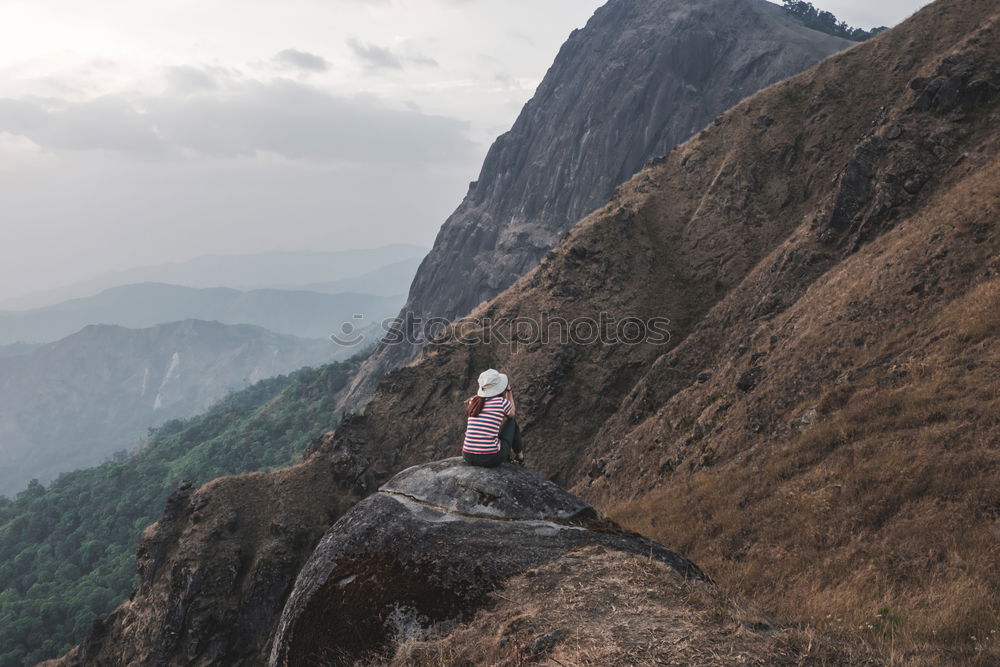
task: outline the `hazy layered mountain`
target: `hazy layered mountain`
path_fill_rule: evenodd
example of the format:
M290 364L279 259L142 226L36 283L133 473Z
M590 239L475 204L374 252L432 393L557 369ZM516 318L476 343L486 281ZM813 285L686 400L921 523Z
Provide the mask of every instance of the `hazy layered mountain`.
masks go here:
M276 334L254 326L190 320L137 330L117 326L91 325L71 336L20 356L0 359L0 492L8 497L21 490L32 477L47 483L60 472L97 464L117 451L135 446L152 426L173 418L188 417L202 411L229 392L259 380L306 366L315 366L331 360L342 351L326 340L308 340Z
M395 315L403 297L353 293L331 294L317 292L268 289L242 291L229 288L195 288L159 283L141 283L108 289L95 296L71 300L50 307L21 311L0 311L0 344L19 342L50 342L64 337L90 324L110 324L138 328L187 319L213 320L228 324L252 324L279 333L308 338L326 338L339 331L345 321L364 327Z
M44 345L40 343L12 343L10 344L0 345L0 358L24 355Z
M740 103L693 138L631 178L608 204L580 221L538 266L473 314L498 320L597 317L670 319L670 337L596 342L493 339L477 345L445 338L410 365L387 374L365 410L313 445L304 463L274 473L219 479L197 490L179 489L138 548L140 582L130 600L105 619L61 664L266 663L284 603L322 530L399 470L459 452L465 423L462 406L482 368L497 366L512 377L531 468L696 562L708 576L777 615L881 649L885 661L912 664L991 664L1000 660L996 642L978 640L997 626L997 549L1000 329L1000 5L994 0L938 0L895 29ZM363 559L346 563L326 590L336 600L340 586L366 584L373 595L384 595ZM330 620L320 614L311 618L314 630Z
M510 131L499 137L490 149L479 176L456 211L446 220L414 279L404 311L418 318L456 318L496 295L533 267L581 216L607 201L613 190L652 158L666 153L744 97L815 64L823 58L854 43L809 29L767 0L613 0L598 10L583 29L573 32ZM348 400L357 404L370 394L383 372L413 360L420 345L383 346L365 365Z
M39 308L78 298L92 296L110 288L137 283L154 282L201 288L226 287L244 290L271 288L297 288L306 284L346 280L370 273L378 273L379 269L407 260L418 260L426 254L426 248L403 244L394 244L379 248L329 252L272 252L242 255L208 255L181 262L149 266L109 273L87 281L0 301L0 310L21 310ZM399 289L383 294L398 294L405 292L412 276L406 276Z
M311 283L297 287L302 290L336 294L337 293L360 293L387 296L393 296L405 294L422 260L422 256L403 260L355 277L334 281Z

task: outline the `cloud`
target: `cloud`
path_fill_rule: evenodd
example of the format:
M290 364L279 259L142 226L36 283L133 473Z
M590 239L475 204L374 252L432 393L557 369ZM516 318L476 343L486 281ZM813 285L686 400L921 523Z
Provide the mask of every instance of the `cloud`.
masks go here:
M532 37L517 29L508 31L508 33L512 40L520 42L526 46L533 47L537 45L536 41Z
M438 4L446 6L458 6L471 4L472 0L418 0L421 6L435 2ZM407 4L405 0L354 0L357 4L372 5L403 5ZM419 4L415 2L412 4Z
M408 61L413 64L426 67L438 67L439 63L435 59L420 53L408 57Z
M186 66L174 66L166 68L165 75L169 89L182 94L195 93L214 90L218 88L218 81L205 69L184 65Z
M370 68L377 69L387 68L392 69L403 69L403 63L399 56L392 52L390 49L369 43L363 43L353 38L348 41L348 45L358 59L362 61L365 66Z
M33 167L52 164L52 156L43 152L35 143L24 137L2 132L0 132L0 173L7 179L15 175L22 177L27 175L29 169Z
M353 38L348 40L348 45L354 54L368 70L391 69L402 70L406 64L427 67L436 67L440 64L434 59L419 52L415 52L403 55L395 52L390 48L371 43L365 43Z
M240 85L223 89L202 88L199 95L181 95L168 92L159 96L131 98L110 96L83 103L52 100L0 99L0 131L25 137L47 150L101 150L155 157L193 153L207 156L246 157L268 152L294 160L313 159L375 164L394 163L431 163L465 159L475 148L465 136L468 124L451 118L426 114L414 108L391 108L373 96L339 96L299 82L280 78L265 82L244 80Z
M288 68L294 68L309 71L326 71L330 68L330 64L326 59L321 56L307 52L296 50L298 49L290 48L281 51L273 57L273 61L282 66Z
M24 100L0 99L0 130L25 137L47 150L83 150L100 149L125 153L159 155L164 152L165 146L143 114L125 100L114 96L107 96L81 103L28 99Z

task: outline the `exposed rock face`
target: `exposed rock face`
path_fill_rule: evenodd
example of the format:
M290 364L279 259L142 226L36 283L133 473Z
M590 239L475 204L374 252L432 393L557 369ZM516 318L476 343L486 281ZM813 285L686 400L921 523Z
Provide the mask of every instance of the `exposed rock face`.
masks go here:
M407 469L357 505L330 528L301 572L283 612L269 661L272 666L348 664L393 639L394 625L468 618L489 591L511 576L550 561L583 545L602 545L666 562L678 576L704 579L699 569L685 559L646 538L624 534L589 506L548 481L518 466L504 465L491 470L469 466L459 457Z
M533 267L582 216L606 202L614 190L653 157L664 155L741 99L769 85L804 70L830 54L847 48L854 43L807 29L766 0L611 0L566 41L531 101L527 103L511 130L496 140L466 198L444 224L414 279L402 317L455 319L498 294ZM419 353L420 344L383 345L362 370L347 401L357 403L367 398L385 371L406 364Z
M172 494L159 521L145 530L137 555L139 583L129 599L103 621L95 624L84 643L54 663L83 666L205 664L258 665L265 662L278 616L300 569L324 531L359 497L350 488L362 474L346 456L338 462L331 456L320 466L293 466L270 475L255 473L219 479L196 489L182 487Z

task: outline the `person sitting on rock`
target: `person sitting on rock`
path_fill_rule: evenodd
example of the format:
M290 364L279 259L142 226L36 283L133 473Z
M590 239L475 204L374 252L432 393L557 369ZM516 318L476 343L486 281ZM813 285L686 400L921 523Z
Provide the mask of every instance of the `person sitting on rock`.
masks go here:
M516 409L508 377L494 369L488 369L479 376L477 395L469 398L466 402L467 425L462 452L466 462L475 466L494 467L510 460L524 464L523 443L518 425L515 419Z

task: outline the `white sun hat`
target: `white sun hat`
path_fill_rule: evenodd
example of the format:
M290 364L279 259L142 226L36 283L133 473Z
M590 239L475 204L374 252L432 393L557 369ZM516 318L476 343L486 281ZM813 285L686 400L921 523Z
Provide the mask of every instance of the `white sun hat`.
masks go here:
M478 379L479 390L477 391L478 396L487 398L502 394L506 389L508 385L508 377L504 374L500 373L496 370L491 368L481 373Z

